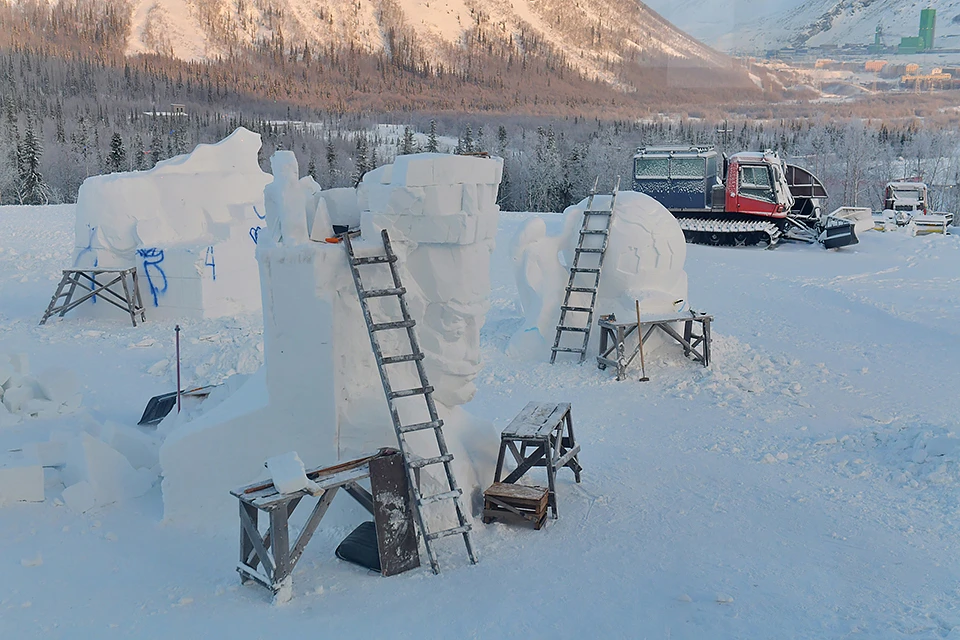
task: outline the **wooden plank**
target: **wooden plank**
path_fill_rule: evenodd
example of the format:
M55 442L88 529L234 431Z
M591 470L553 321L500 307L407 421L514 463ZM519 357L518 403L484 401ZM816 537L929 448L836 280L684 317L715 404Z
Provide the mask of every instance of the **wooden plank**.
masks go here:
M256 559L263 565L267 575L273 575L274 571L274 565L265 545L255 524L249 518L243 510L241 510L240 517L241 521L241 525L253 547L256 552ZM257 561L251 566L256 567Z
M547 455L548 443L542 442L531 455L524 460L520 465L503 480L504 483L514 483L528 471L534 464Z
M538 403L530 401L524 408L507 426L502 432L503 435L513 435L517 427L526 422L536 409L538 407Z
M343 489L367 511L373 516L374 511L372 495L361 486L354 481L343 486Z
M318 486L318 490L324 490L337 487L369 477L369 470L366 466L361 468L349 469L327 477L320 476L315 482ZM271 510L284 503L292 497L310 495L306 490L292 494L281 495L271 486L272 492L265 495L253 494L254 497L244 495L241 499L250 503L263 510Z
M484 493L485 496L494 496L500 498L513 500L538 502L547 494L548 489L540 486L500 483L493 483Z
M332 502L338 491L337 487L324 492L298 536L291 552L289 560L291 573L296 565L319 524Z
M275 588L293 571L290 561L290 555L288 521L289 512L285 505L270 512L270 527L274 564L274 570L271 574Z
M410 498L410 490L402 456L399 452L391 455L379 457L370 461L370 477L381 571L383 576L392 576L420 566L419 545Z

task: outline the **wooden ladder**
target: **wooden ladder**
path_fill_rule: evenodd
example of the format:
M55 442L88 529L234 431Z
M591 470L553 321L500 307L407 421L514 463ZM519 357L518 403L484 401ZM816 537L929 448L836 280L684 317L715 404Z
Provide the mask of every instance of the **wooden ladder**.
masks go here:
M604 257L608 244L616 198L621 179L617 177L611 198L609 209L593 210L593 204L599 177L591 191L583 216L578 243L576 247L558 323L550 362L554 364L558 353L576 353L580 356L579 363L584 363L591 330ZM581 346L560 346L564 332L582 334L583 338ZM600 246L585 246L589 244L597 244L593 238L600 238ZM593 219L599 219L602 226L592 225ZM576 295L576 304L571 300ZM595 258L594 264L590 265L590 261Z
M439 565L431 543L438 539L458 534L462 535L470 561L476 564L477 558L470 537L471 525L467 520L462 502L462 490L458 487L451 465L454 456L449 452L442 430L443 421L439 418L424 366L424 356L415 331L416 321L410 316L405 297L406 291L401 282L396 263L398 259L393 251L387 231L381 232L384 251L383 255L356 257L349 234L341 235L343 240L377 366L413 496L413 503L422 536L434 573L439 573ZM436 531L429 531L423 511L425 505L452 501L460 526ZM434 465L443 465L448 490L434 495L422 496L417 479L419 469ZM430 419L425 422L404 424L401 420L395 399L423 396ZM431 429L436 437L439 456L422 458L411 454L405 435ZM386 367L401 363L414 363L419 380L418 387L404 390L394 390ZM368 301L372 298L396 297L403 320L376 323L373 319ZM388 288L366 289L362 283L359 266L388 265L394 286ZM394 331L405 330L410 349L409 353L384 357L377 334L382 331Z

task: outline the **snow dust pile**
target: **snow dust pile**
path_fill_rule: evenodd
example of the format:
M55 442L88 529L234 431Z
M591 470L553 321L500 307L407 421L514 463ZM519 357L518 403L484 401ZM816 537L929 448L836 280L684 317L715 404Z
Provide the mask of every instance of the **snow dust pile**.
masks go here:
M236 515L228 490L263 476L263 460L293 450L311 467L357 457L396 441L343 245L322 241L333 234L333 225L360 226L363 236L353 241L357 255L382 254L381 229L388 229L425 358L424 362L455 461L459 482L476 501L482 481L491 474L497 441L490 424L474 419L458 408L475 394L474 380L481 369L479 335L487 309L490 289L490 259L500 213L495 201L503 167L500 160L426 153L399 157L394 163L367 173L350 203L347 191L322 192L310 178L299 179L294 153L281 150L271 158L274 180L264 189L265 219L257 250L263 301L265 366L234 395L191 421L171 419L170 433L162 448L164 515L168 521L198 525L230 523ZM414 362L390 365L395 388L419 387ZM378 336L385 356L409 353L404 332L383 332ZM381 323L400 319L396 298L370 299L371 310ZM366 266L362 276L365 288L392 288L389 268ZM422 396L397 407L405 423L428 422ZM426 439L409 438L415 451L429 458Z
M199 144L193 152L163 161L149 171L110 174L88 178L80 188L76 210L76 243L72 264L73 268L138 268L144 304L150 319L187 316L213 318L260 309L255 250L262 224L264 187L271 178L260 169L257 160L261 136L241 128L217 144ZM102 304L81 307L87 313L101 309L116 311Z
M644 318L671 316L687 304L687 275L684 269L686 246L683 233L673 215L655 200L643 194L628 191L617 194L603 269L596 302L596 314L615 314L620 321L632 321L636 316L635 301L639 300ZM544 219L536 217L530 218L514 237L511 254L525 322L512 338L508 352L512 355L539 360L549 357L571 266L573 262L588 199L565 209L563 231L558 235L548 236ZM611 195L593 197L592 210L610 209ZM602 228L596 221L600 217L593 217L590 229ZM596 262L582 262L581 266L593 266ZM585 274L576 284L587 283ZM653 351L656 345L653 341L647 349Z

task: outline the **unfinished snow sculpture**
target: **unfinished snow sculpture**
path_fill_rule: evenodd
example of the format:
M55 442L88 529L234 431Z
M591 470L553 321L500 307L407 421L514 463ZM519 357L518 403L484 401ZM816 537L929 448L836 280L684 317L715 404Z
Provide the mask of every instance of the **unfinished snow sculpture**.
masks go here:
M302 221L314 241L330 236L326 223L362 228L363 236L355 241L356 252L380 251L380 229L388 229L402 264L401 272L435 394L461 486L479 502L481 477L486 480L495 464L497 439L491 425L476 421L458 407L474 395L473 380L480 370L479 335L490 289L489 260L500 210L495 203L502 167L501 160L434 154L400 156L394 164L369 172L351 202L344 189L314 193L297 180L293 158L274 157L274 166L281 168L266 191L266 219L279 221L278 242L264 242L257 248L264 315L264 368L231 397L189 423L174 425L161 450L165 520L196 526L235 526L235 505L230 500L229 490L263 477L263 460L295 449L308 466L330 465L396 443L355 288L341 245L305 240ZM334 510L351 509L351 505L334 503ZM299 230L288 235L289 225Z
M643 194L627 191L618 193L597 299L596 314L615 313L618 319L630 320L635 317L635 300L639 300L643 314L649 316L673 315L687 298L687 277L684 267L686 248L683 233L673 215L657 201ZM513 256L525 319L523 326L511 339L511 354L540 359L547 357L554 338L559 309L568 277L568 270L561 266L557 254L558 248L564 264L571 265L577 244L583 213L587 199L564 210L564 231L558 236L550 236L532 219L514 238ZM609 207L611 195L594 197L593 209ZM557 267L564 272L558 277Z
M216 317L257 310L261 303L255 284L258 274L254 251L263 223L263 188L270 179L257 164L260 136L241 127L219 143L198 145L191 153L160 162L150 171L118 173L88 178L80 188L76 210L76 246L72 264L74 268L138 268L142 295L149 317ZM84 305L89 312L106 305Z

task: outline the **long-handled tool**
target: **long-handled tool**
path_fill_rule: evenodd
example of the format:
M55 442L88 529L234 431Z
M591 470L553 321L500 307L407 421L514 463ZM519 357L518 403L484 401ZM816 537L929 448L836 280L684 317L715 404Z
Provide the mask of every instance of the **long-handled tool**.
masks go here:
M646 382L650 380L645 373L645 364L643 348L643 336L641 322L639 300L636 300L637 331L638 341L638 345L641 367L641 376L639 380L641 382Z

